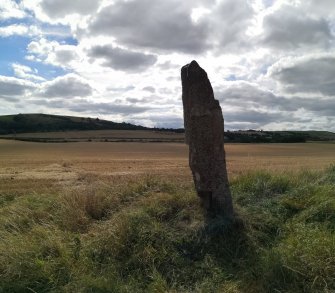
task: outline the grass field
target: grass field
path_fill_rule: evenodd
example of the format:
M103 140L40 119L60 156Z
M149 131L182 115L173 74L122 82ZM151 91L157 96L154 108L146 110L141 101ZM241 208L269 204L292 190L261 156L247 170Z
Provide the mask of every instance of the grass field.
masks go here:
M237 216L235 222L229 225L218 220L210 222L205 219L194 191L188 164L188 151L185 145L177 143L116 143L88 142L66 143L39 143L5 140L0 140L0 292L293 292L335 292L335 169L335 144L323 143L289 144L240 144L226 145L228 169Z

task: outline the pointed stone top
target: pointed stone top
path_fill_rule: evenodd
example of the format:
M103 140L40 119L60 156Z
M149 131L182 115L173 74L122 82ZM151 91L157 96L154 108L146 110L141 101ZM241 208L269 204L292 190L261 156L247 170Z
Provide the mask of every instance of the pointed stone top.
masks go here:
M205 78L206 80L207 78L207 73L201 68L197 62L197 61L194 60L184 66L183 66L181 70L181 74L182 82L185 82L186 80L191 83L193 83Z
M195 67L193 68L200 67L198 63L196 62L198 61L192 60L191 63L187 64L191 67Z

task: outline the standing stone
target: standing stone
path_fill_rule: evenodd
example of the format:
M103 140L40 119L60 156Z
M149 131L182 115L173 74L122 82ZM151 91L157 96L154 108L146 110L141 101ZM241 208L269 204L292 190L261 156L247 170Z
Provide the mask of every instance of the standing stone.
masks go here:
M207 211L209 215L222 215L228 218L233 218L233 208L226 167L224 147L224 123L221 108L219 102L215 100L212 87L205 71L200 67L195 60L181 68L182 90L182 96L184 112L185 140L189 147L189 163L192 173L197 193L201 200L203 206Z

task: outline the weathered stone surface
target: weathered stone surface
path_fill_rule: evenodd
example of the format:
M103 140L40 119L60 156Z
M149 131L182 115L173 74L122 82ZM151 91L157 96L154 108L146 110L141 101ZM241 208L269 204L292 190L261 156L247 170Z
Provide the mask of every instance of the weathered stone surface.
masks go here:
M230 218L233 216L233 208L226 168L224 145L224 123L221 108L219 102L215 100L212 87L205 71L200 67L195 60L181 68L182 90L182 96L184 112L184 121L186 142L189 146L189 164L192 171L194 181L197 193L200 198L205 209L211 214L220 214Z

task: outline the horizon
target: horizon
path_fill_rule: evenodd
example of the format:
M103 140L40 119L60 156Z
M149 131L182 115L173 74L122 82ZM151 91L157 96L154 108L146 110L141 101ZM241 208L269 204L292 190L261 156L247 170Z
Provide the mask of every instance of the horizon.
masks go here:
M194 59L207 73L213 87L215 99L219 99L225 121L225 130L304 131L335 131L335 2L330 0L289 1L285 0L202 0L178 2L174 0L160 2L152 0L101 0L97 1L81 0L68 1L62 0L5 0L0 3L0 42L2 49L0 60L0 115L10 115L14 113L39 113L83 117L96 117L105 120L159 128L183 128L183 114L181 94L180 68Z
M335 135L335 132L326 130L322 130L308 129L304 130L290 129L285 129L275 130L267 129L269 130L259 129L230 129L224 128L225 133L226 132L235 132L244 131L267 132L265 131L272 132L291 132L289 131L296 132L302 131L305 132L327 132L334 133ZM12 114L0 115L0 119L2 115L3 116L7 116L26 115L51 115L63 117L69 117L89 119L97 119L106 121L111 122L115 122L115 121L100 118L100 117L81 116L69 115L54 114L40 113L15 113L17 114ZM185 130L185 128L183 127L177 128L169 127L171 128L165 127L158 127L155 126L151 127L147 127L150 130L155 128L159 129L176 130ZM134 124L130 123L130 124L137 126L144 127L146 127L142 125L138 124ZM122 121L120 122L116 122L118 123L128 123L130 122ZM85 131L87 130L83 130L81 131Z

